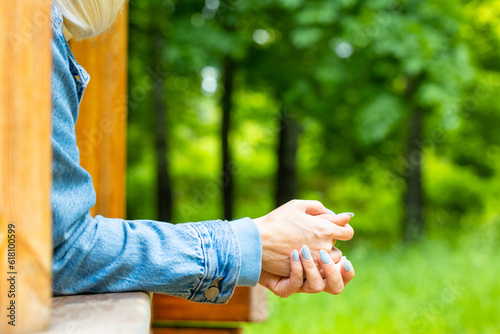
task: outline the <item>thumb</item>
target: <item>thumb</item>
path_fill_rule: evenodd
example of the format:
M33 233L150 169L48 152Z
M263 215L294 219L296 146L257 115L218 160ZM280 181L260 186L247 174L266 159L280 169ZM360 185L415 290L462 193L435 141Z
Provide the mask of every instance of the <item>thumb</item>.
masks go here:
M331 214L331 211L326 208L322 203L316 200L295 200L294 203L297 207L300 210L304 212L309 215L313 215L314 216L324 214Z
M322 215L318 215L315 217L321 218L340 226L344 226L350 221L351 217L350 215L344 214L335 215L329 214L320 214Z

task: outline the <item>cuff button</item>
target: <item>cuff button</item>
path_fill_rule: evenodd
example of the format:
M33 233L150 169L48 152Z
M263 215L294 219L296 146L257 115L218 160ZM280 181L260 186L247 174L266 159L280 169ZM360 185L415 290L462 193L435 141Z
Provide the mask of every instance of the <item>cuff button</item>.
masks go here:
M213 300L219 295L220 291L217 287L213 287L212 285L205 293L205 297L210 300Z

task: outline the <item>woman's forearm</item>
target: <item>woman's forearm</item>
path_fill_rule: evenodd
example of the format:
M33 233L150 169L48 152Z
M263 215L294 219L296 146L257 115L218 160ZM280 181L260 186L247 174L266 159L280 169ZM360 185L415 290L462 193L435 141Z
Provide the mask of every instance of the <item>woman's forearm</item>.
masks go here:
M173 225L167 223L152 221L130 221L86 215L79 224L85 224L86 228L78 238L71 238L55 249L53 266L54 282L54 292L61 294L71 294L85 292L110 292L144 290L177 296L197 302L226 303L231 296L239 278L241 269L238 239L229 222L214 221ZM213 286L217 288L219 292L216 296L205 293Z

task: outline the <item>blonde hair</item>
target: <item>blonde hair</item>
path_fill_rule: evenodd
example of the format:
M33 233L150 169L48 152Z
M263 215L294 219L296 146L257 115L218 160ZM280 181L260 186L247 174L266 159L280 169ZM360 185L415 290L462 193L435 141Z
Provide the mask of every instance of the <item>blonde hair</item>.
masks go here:
M124 3L127 0L54 0L53 3L61 12L64 18L64 25L71 35L77 40L87 39L98 35L111 27Z

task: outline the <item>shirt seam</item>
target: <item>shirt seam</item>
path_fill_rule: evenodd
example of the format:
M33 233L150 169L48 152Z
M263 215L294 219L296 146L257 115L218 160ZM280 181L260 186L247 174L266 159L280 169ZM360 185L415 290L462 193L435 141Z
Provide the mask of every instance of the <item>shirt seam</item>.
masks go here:
M229 228L230 229L233 236L233 240L234 240L233 246L236 250L238 256L239 264L236 271L236 278L235 283L237 287L237 285L238 281L241 274L242 264L241 246L239 243L238 237L233 229L228 222Z
M195 226L194 224L190 226L195 230L198 235L200 242L203 255L203 258L204 272L202 276L198 285L197 285L189 299L190 300L194 300L200 291L205 281L208 276L208 254L206 248L204 244L204 237L203 237L201 232L196 225Z

